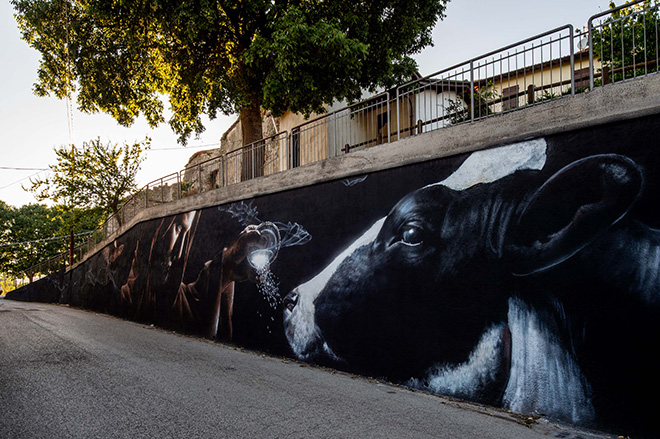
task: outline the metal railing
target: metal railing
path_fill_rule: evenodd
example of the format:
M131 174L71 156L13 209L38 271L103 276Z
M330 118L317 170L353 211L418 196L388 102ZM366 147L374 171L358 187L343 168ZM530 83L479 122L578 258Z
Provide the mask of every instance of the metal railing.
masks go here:
M575 32L572 25L561 26L397 87L388 91L305 122L291 129L197 164L151 182L127 199L116 215L111 215L103 225L88 237L85 243L76 247L74 262L79 261L99 244L116 235L120 228L144 209L240 182L312 163L358 150L451 126L493 116L577 93L610 83L658 72L658 3L640 0L590 17L585 32ZM62 253L28 270L32 274L59 270L68 259L68 253Z
M61 253L44 260L24 271L25 277L33 281L50 274L66 268L69 257L68 253Z
M223 160L224 184L227 185L283 171L289 168L288 147L288 133L285 131L269 138L259 140L250 144L228 153L222 156Z
M526 105L574 93L574 34L572 25L566 25L502 48L401 86L396 89L397 118L395 139L435 130L460 123L472 121L514 110Z
M599 59L602 66L600 70L601 82L597 83L598 70L592 66L590 78L590 87L611 83L646 75L658 71L658 10L660 6L655 2L643 0L638 0L592 16L588 22L589 60Z
M390 93L385 92L358 103L347 106L304 123L292 129L289 142L290 154L289 166L293 168L336 156L355 150L391 142L388 120L391 113Z

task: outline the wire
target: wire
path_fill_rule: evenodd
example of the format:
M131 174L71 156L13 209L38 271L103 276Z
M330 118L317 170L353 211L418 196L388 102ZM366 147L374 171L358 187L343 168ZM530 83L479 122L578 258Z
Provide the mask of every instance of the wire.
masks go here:
M157 151L176 150L192 149L199 148L203 148L213 146L218 146L221 144L219 143L211 143L207 144L199 145L183 147L160 148L151 148L146 151Z
M24 171L28 170L41 171L46 171L50 169L46 168L34 168L14 167L8 167L0 166L0 169L9 170L17 170Z
M39 171L37 172L32 174L28 176L13 182L1 187L0 186L0 190L4 189L15 184L19 183L36 175L44 171Z

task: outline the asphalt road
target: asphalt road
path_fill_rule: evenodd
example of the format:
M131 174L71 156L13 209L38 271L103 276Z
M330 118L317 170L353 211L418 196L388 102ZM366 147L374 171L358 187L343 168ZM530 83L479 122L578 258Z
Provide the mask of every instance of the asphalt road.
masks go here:
M542 419L533 422L502 411L450 400L280 358L275 358L196 338L178 335L155 328L64 306L17 302L0 299L0 438L170 438L483 438L582 438L609 437L559 426Z

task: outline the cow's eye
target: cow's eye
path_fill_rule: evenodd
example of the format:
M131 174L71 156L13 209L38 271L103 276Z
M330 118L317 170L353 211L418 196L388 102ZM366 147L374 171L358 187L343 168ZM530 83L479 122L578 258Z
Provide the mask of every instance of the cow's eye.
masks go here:
M406 224L402 227L401 238L401 242L407 245L415 246L421 244L423 240L423 231L419 226L411 224Z

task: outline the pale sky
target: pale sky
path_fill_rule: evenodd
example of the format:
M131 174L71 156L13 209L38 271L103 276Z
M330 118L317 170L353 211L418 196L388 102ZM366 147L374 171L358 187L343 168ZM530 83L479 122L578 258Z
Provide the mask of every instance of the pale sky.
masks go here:
M36 79L39 54L20 39L11 4L6 0L0 0L0 109L0 200L15 206L35 202L34 196L22 189L20 185L29 185L29 177L40 171L34 170L7 170L2 167L25 168L46 168L55 162L54 147L70 143L65 102L52 98L39 98L32 94L32 86ZM427 75L499 48L566 24L583 27L590 16L607 9L609 0L452 0L447 7L447 18L434 28L434 45L416 57L421 75ZM104 114L88 115L74 110L74 140L76 144L99 137L103 140L119 143L140 140L147 136L152 137L152 146L138 176L140 185L182 169L190 156L197 151L217 147L221 136L235 120L236 116L221 116L205 124L206 132L198 139L191 139L187 148L181 147L168 126L164 124L152 131L142 118L129 128L120 127L110 116Z

